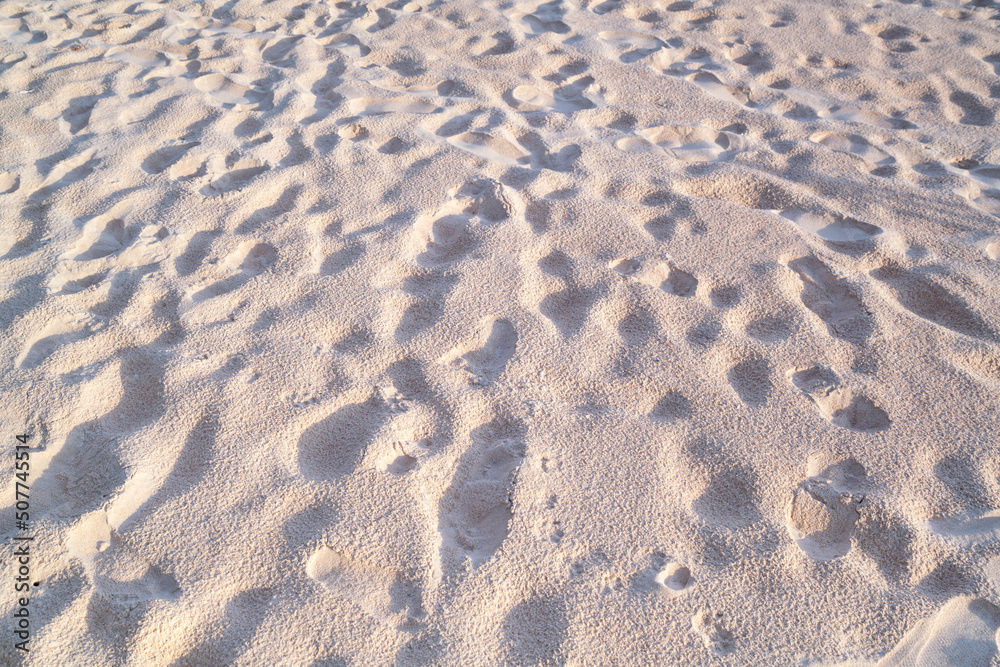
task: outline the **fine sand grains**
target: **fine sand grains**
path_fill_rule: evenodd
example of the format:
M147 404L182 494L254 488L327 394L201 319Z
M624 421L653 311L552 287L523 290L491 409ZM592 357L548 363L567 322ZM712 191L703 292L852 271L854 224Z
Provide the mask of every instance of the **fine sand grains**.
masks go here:
M206 0L0 2L0 439L30 434L30 525L16 528L13 456L3 468L0 532L5 540L30 533L31 653L20 657L4 634L0 664L149 666L218 665L1000 665L1000 42L1000 6L987 0L797 2L732 0ZM0 616L13 620L18 561L0 561Z

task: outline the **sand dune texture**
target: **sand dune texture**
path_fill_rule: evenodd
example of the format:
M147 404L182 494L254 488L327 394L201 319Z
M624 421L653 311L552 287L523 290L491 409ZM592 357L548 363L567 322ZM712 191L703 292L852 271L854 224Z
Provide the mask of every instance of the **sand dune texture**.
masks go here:
M20 655L10 638L17 562L0 558L0 664L77 666L598 665L1000 666L1000 4L992 0L548 0L211 0L0 1L0 443L13 451L15 433L31 433L31 654ZM1 532L11 544L15 498L13 457L5 449Z

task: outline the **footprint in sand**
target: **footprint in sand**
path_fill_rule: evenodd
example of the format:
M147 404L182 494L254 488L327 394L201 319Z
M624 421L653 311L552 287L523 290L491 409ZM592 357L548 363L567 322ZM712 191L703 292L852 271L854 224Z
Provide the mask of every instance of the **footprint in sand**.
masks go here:
M605 31L598 33L598 38L610 47L613 52L618 53L619 60L624 63L630 63L635 62L655 53L661 49L669 47L666 43L651 35L639 33Z
M33 31L24 19L11 17L0 19L0 39L9 43L18 45L35 44L46 40L48 36L44 31Z
M678 126L664 125L638 131L637 134L650 145L657 147L672 158L686 162L707 162L730 159L736 152L746 149L746 143L744 138L734 133L714 130L710 128L698 126ZM625 150L635 150L635 143L625 144Z
M170 145L157 150L152 153L144 159L141 165L142 169L147 173L152 174L158 174L174 166L193 148L201 144L195 141L179 144Z
M538 266L541 271L552 276L564 287L560 290L547 293L538 305L538 310L555 325L564 336L568 338L578 334L589 317L591 309L603 293L603 286L587 287L578 284L572 259L560 251L555 250L538 261Z
M703 435L678 441L679 446L667 451L662 462L664 481L672 493L678 493L684 506L705 525L715 529L736 531L748 528L761 518L756 499L757 476L753 469L729 455L719 441L710 440Z
M561 94L558 90L554 93L549 93L530 85L520 85L513 89L510 94L513 101L512 106L520 111L536 111L543 110L566 114L581 110L595 108L595 103L580 94L573 95Z
M702 639L706 648L719 656L730 653L734 647L734 638L731 632L723 624L723 615L718 612L714 613L703 609L691 617L692 628Z
M473 233L482 224L492 224L506 220L514 213L517 206L517 196L503 185L491 179L480 179L465 183L449 192L449 201L432 214L421 215L413 225L411 252L418 264L427 267L437 267L452 264L462 259L479 244Z
M695 295L699 281L695 276L679 268L671 261L649 261L644 258L638 257L612 261L609 266L617 273L624 277L634 279L641 283L658 288L672 295L686 298Z
M107 50L105 55L108 60L123 62L130 64L145 70L149 70L164 67L170 64L170 57L163 52L152 49L130 48L116 46Z
M860 515L858 507L865 499L863 493L867 480L867 473L863 466L851 457L831 450L820 450L810 455L807 466L807 478L794 491L786 509L786 526L792 538L805 554L815 560L826 561L844 556L849 552L855 525Z
M996 188L1000 187L1000 165L987 163L981 164L973 160L964 159L953 162L947 166L952 173L959 173L988 188Z
M431 438L427 436L429 429L418 426L413 428L394 428L394 439L391 443L391 447L383 448L383 452L378 458L376 466L379 470L396 475L404 475L418 468L423 460L431 454L433 442Z
M0 194L9 194L17 191L20 185L20 175L15 172L10 172L4 171L0 173Z
M227 165L226 171L212 180L201 189L201 194L207 197L216 197L234 191L242 190L248 186L254 178L270 170L270 166L258 160L251 158L244 158Z
M442 546L467 556L476 566L491 558L499 549L509 532L513 514L512 496L517 475L526 453L522 437L494 437L512 429L492 425L478 429L473 434L473 447L464 454L450 485L439 503L439 529L442 540Z
M1000 383L1000 350L985 345L964 350L953 350L951 357L953 364L980 382L989 386L995 383Z
M470 375L470 384L483 385L490 383L500 375L515 352L518 338L517 332L512 323L506 319L487 318L481 325L478 339L473 343L456 347L441 359L441 363L462 368Z
M399 114L416 114L420 115L433 113L439 110L438 106L427 100L417 98L398 97L385 99L365 98L358 98L350 100L348 107L352 115L375 115L392 113Z
M447 142L453 146L481 158L494 162L515 166L528 164L531 153L526 150L512 137L495 136L487 133L473 131L464 133L448 138Z
M335 48L341 53L355 59L359 59L368 55L372 51L369 47L363 44L359 38L353 34L340 32L327 36L320 37L316 40L319 44Z
M101 161L96 148L90 148L59 162L46 176L40 187L30 195L29 201L38 201L49 198L58 191L82 180L94 172Z
M791 222L799 228L826 241L834 246L842 244L854 244L866 241L882 233L882 228L850 217L833 214L819 214L795 208L776 211L779 216Z
M209 95L211 99L223 105L240 105L253 110L264 111L271 107L272 92L263 91L236 83L220 73L209 73L195 79L193 84L196 89Z
M328 416L305 429L299 439L297 461L299 470L305 478L317 481L334 481L350 474L361 461L368 447L392 412L391 405L377 393L373 393L365 401L340 407Z
M135 225L128 226L113 211L93 218L84 224L79 238L72 249L61 255L48 285L49 293L67 294L79 292L99 283L118 270L157 264L179 251L180 237L169 234L165 228L157 225L150 225L138 231Z
M671 562L658 572L655 578L656 583L671 593L678 593L683 591L689 589L693 582L690 570L688 567L676 562Z
M759 172L736 172L721 163L711 173L710 177L697 177L685 181L680 185L685 193L699 198L726 201L748 208L771 211L796 207L799 199L789 186L788 182Z
M791 383L805 394L816 406L823 417L837 426L856 431L870 433L887 430L890 426L891 421L885 411L874 404L869 398L849 387L844 386L835 372L823 365L789 370L787 375Z
M98 98L94 96L87 96L65 99L60 95L55 100L43 104L36 108L36 113L47 120L56 120L60 131L71 136L76 135L87 127L90 121L93 110Z
M33 369L40 365L59 348L88 337L100 329L103 324L99 319L91 315L82 313L59 316L52 320L40 331L28 340L22 352L15 361L18 367L24 369Z
M458 262L478 245L477 240L470 234L471 216L462 212L448 213L451 208L445 207L432 216L420 216L413 226L412 231L416 255L415 259L418 264L425 267L440 267Z
M717 309L724 310L734 307L739 304L743 297L743 292L739 285L725 284L716 284L709 290L708 295L710 303Z
M693 275L670 264L668 273L664 282L660 285L663 290L676 296L685 297L690 297L694 295L697 289L698 281Z
M801 282L801 299L803 304L826 324L832 336L858 344L867 340L872 333L873 327L868 315L857 296L845 283L838 279L828 267L815 257L807 256L789 261L787 265L798 277Z
M306 563L305 570L308 577L339 597L362 608L367 614L391 627L405 631L414 631L418 629L425 614L422 608L422 590L418 583L401 572L385 566L350 557L346 553L323 545L311 555Z
M591 309L600 297L601 291L596 288L586 288L570 283L563 289L546 295L539 304L539 311L555 325L564 336L571 337L579 333L589 316Z
M464 97L465 95L458 94L461 90L461 85L450 79L433 79L429 81L423 79L412 83L403 83L394 77L373 84L381 88L394 92L405 93L422 97L449 96L455 96Z
M766 342L773 342L787 339L794 331L794 321L787 317L781 317L774 315L767 315L752 320L745 325L744 330L747 335L758 340Z
M302 41L304 35L296 35L292 37L275 39L267 43L261 53L262 59L279 67L295 67L297 59L293 54Z
M477 216L490 223L506 220L517 212L520 208L520 203L517 196L511 189L492 179L485 178L470 181L453 190L449 194L464 205L464 213Z
M87 261L106 257L121 250L126 245L126 232L124 223L121 219L102 214L90 220L84 226L80 237L72 250L63 257L76 261Z
M565 34L570 32L569 26L561 20L567 11L561 6L560 0L554 0L540 5L531 13L516 11L508 14L509 20L526 35L541 35L546 33Z
M33 487L40 505L53 505L49 510L52 515L77 517L102 507L127 481L130 469L123 462L121 444L145 427L153 425L165 413L164 382L165 370L160 349L144 348L115 349L115 358L120 363L108 363L98 370L81 386L77 407L65 418L72 426L63 438L57 438L40 453L42 460L48 460L47 467L43 464Z
M217 266L222 273L233 273L230 277L218 281L193 293L190 298L192 302L196 303L223 295L239 288L257 276L269 270L277 260L277 251L272 245L253 241L247 241Z
M713 73L705 71L699 71L683 77L683 79L696 85L704 92L717 100L747 107L753 106L750 89L745 86L728 85Z
M693 413L693 408L689 399L680 392L672 390L665 393L657 402L649 414L651 418L669 423L690 418Z
M893 263L888 263L871 271L870 275L887 286L898 303L904 308L918 317L937 325L968 336L994 342L998 336L987 323L965 303L962 298L950 292L941 285L932 281L930 276L914 271L909 271Z
M881 165L890 165L895 163L896 159L884 151L874 146L862 136L854 134L844 134L833 132L817 132L810 136L810 140L834 151L857 155L871 163Z
M81 562L95 592L110 601L132 608L146 600L153 599L173 601L180 597L181 591L176 578L156 567L123 544L116 530L109 525L107 513L102 509L83 516L67 533L66 544L68 553Z
M739 361L732 366L727 373L727 378L731 386L741 400L747 405L756 406L766 403L773 389L771 378L771 368L766 359L758 355L753 355Z
M568 662L567 648L571 618L568 612L566 600L561 596L548 597L530 597L515 604L498 624L498 628L503 628L503 657L497 656L494 663L508 665L562 665Z
M992 107L983 104L979 96L964 90L956 90L950 93L948 99L951 104L945 106L945 115L954 122L964 125L987 127L992 125L995 121L996 114Z
M387 312L398 311L399 313L394 335L398 342L407 342L432 326L444 315L444 304L449 294L455 287L458 281L458 275L442 267L433 271L419 272L408 276L402 280L402 291L409 296L408 304L404 307L397 303L387 303L385 308Z

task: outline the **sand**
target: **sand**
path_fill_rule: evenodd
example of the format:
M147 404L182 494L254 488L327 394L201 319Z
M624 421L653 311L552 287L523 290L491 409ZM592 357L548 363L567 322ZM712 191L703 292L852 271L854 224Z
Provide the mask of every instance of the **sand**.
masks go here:
M17 561L7 550L0 563L0 662L30 665L734 665L998 667L1000 656L1000 10L996 1L607 0L378 2L53 0L0 3L0 415L5 460L0 531L12 549L30 534L30 654L14 649ZM15 434L29 434L30 523L15 525Z

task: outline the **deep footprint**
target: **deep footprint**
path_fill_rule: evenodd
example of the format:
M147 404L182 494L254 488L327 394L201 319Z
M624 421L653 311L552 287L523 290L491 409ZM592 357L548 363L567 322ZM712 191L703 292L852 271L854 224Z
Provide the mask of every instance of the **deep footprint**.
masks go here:
M862 494L867 478L867 473L862 465L851 457L831 451L821 450L810 456L807 472L809 476L793 493L786 510L786 526L793 539L801 550L812 559L822 561L832 560L846 555L850 550L855 525L860 515L858 507L866 498Z
M298 441L298 467L303 476L310 480L323 481L335 480L350 474L360 462L368 446L389 415L390 410L377 394L373 394L366 401L342 407L324 419L306 429Z
M827 367L814 366L808 368L791 370L788 374L790 382L805 394L817 407L822 416L835 425L851 430L869 433L883 431L890 427L891 421L886 412L874 404L868 397L842 385L836 373Z
M857 344L863 343L871 336L873 327L870 320L860 301L851 289L836 277L830 269L817 258L807 256L790 261L787 266L799 277L802 284L801 300L806 307L820 318L826 324L831 335Z
M513 516L511 496L516 475L525 455L525 447L521 437L493 438L500 431L509 430L491 425L477 430L485 431L485 450L476 451L477 432L473 434L473 449L466 454L440 504L440 530L443 545L456 547L477 565L487 560L497 552L508 534Z

